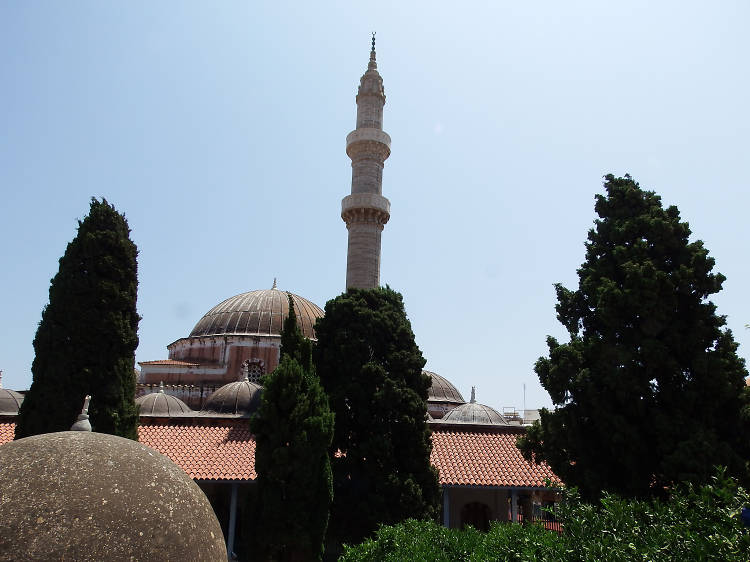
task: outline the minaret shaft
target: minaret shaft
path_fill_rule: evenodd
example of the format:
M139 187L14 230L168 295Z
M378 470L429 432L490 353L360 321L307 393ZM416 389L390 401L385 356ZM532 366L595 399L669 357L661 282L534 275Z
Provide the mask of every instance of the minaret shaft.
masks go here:
M390 154L390 138L382 129L383 107L385 103L385 97L382 80L377 70L373 37L373 45L367 70L361 78L357 98L357 114L356 129L348 135L346 151L352 162L352 175L351 194L343 198L341 215L347 226L348 232L347 271L346 288L373 288L380 285L381 233L390 216L390 203L382 194L382 173L385 161Z

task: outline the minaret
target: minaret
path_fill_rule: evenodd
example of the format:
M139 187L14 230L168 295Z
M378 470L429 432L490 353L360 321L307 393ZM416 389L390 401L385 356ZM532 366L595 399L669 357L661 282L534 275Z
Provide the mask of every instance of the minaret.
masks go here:
M352 175L351 194L343 198L341 216L346 223L348 231L348 244L346 288L372 288L380 286L381 233L390 216L390 203L382 194L382 173L385 160L390 156L390 137L382 129L382 120L385 97L382 79L377 70L375 46L375 34L373 33L370 57L367 70L361 78L356 100L357 106L356 129L346 137L346 151L352 162Z

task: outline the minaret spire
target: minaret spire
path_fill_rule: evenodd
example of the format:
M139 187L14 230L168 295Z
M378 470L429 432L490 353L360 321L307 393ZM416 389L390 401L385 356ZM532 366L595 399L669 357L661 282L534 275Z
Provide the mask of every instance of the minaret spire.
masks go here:
M341 215L347 226L348 234L347 275L346 288L373 288L380 285L381 233L390 216L390 203L382 194L382 173L384 162L390 155L390 137L382 130L383 108L386 100L382 80L377 70L375 46L375 34L373 31L371 52L367 70L360 80L360 84L356 98L357 108L356 129L346 137L346 151L352 162L352 173L351 194L343 198Z
M377 68L376 60L375 41L375 32L372 32L372 43L370 55L370 59L368 65L368 70L376 70Z

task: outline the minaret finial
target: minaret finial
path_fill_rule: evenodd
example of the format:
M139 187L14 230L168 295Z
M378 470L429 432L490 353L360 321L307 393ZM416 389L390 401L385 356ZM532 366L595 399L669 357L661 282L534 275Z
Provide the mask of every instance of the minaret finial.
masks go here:
M368 70L376 70L377 68L376 60L375 41L375 36L376 32L372 32L372 38L371 43L372 43L369 62L368 65Z
M277 289L277 279L278 278L274 277L272 288L273 289Z
M471 391L471 398L470 403L476 403L475 390L475 386L472 386Z

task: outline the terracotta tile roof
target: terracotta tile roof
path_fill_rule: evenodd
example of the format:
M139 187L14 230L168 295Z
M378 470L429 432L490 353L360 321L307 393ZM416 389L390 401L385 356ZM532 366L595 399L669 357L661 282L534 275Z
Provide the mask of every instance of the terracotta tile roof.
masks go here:
M540 487L545 485L545 479L549 478L555 485L561 482L546 464L537 464L526 462L516 444L518 432L462 431L438 429L432 433L433 447L430 461L439 471L439 480L441 485L466 485Z
M139 362L139 365L155 365L178 366L199 366L199 363L168 359L163 360L159 360L145 361Z
M15 423L4 423L0 422L0 445L4 444L13 440L14 439Z
M255 479L256 475L254 468L255 442L248 429L228 426L176 426L148 425L139 427L139 441L167 456L187 473L191 478L201 480L246 480Z
M542 487L547 477L555 484L561 483L546 464L538 465L526 462L515 444L518 432L463 431L436 429L432 433L433 445L431 463L439 469L440 485L460 485ZM186 426L144 425L139 427L139 441L166 455L192 478L202 480L250 480L256 477L254 466L255 442L248 429L229 426ZM15 423L0 423L0 445L13 440Z

